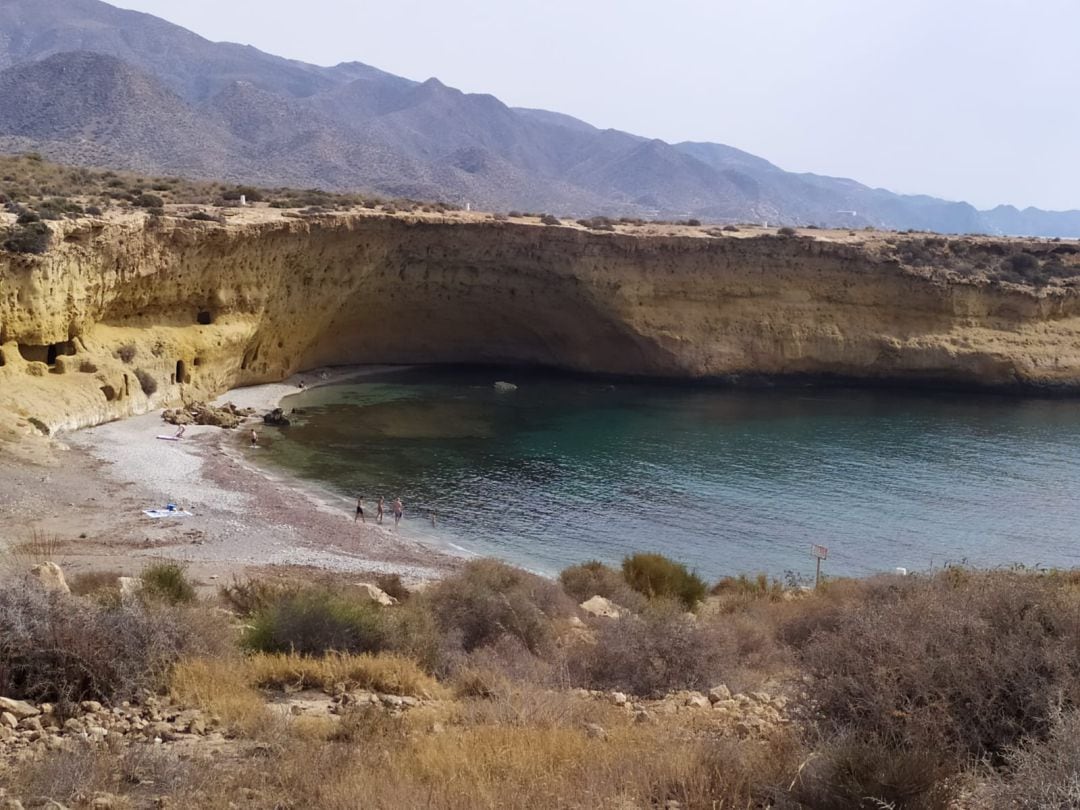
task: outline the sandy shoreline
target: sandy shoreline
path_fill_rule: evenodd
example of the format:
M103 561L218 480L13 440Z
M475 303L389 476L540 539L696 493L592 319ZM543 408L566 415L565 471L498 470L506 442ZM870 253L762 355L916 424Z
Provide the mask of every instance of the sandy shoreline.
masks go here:
M7 545L28 541L34 534L59 540L61 563L70 574L103 569L135 573L151 558L177 559L189 564L192 575L206 584L267 569L302 566L339 573L397 572L410 582L438 577L459 563L460 559L411 537L408 518L397 532L391 527L354 523L351 506L319 498L312 488L256 467L258 448L250 448L246 431L189 425L182 442L162 441L155 437L174 432L155 412L63 435L55 464L46 468L27 464L5 464L1 475L0 514L7 526L0 538ZM217 400L255 409L260 414L275 407L287 395L297 393L300 379L308 388L389 370L386 366L310 371L281 382L233 390ZM141 510L164 507L169 502L193 513L192 517L152 519Z

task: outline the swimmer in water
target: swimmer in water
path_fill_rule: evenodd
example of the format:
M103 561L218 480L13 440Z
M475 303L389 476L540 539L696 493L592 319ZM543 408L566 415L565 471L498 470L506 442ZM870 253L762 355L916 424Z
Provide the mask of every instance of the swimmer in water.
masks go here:
M393 510L395 522L395 529L398 525L403 516L403 503L399 497L395 499L393 506Z
M258 435L255 429L252 427L251 434L251 446L253 447L258 446Z

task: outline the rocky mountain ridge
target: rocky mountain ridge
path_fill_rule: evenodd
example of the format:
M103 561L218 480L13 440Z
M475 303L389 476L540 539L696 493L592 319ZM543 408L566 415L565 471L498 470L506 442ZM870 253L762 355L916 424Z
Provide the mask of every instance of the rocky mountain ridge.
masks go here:
M490 210L548 210L567 215L612 215L864 227L1080 237L1080 212L1017 211L1004 206L984 213L967 204L872 189L851 180L787 172L758 157L717 143L670 143L597 127L558 113L510 108L491 95L462 93L434 79L417 83L356 62L323 68L273 56L247 46L211 42L158 18L109 6L98 0L0 0L0 150L37 149L59 161L241 182L370 191L389 196L444 200Z

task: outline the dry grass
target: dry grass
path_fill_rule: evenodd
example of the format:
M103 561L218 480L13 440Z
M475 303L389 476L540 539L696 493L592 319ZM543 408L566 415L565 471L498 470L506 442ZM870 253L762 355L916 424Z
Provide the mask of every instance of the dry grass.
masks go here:
M34 530L28 539L8 545L4 550L2 558L5 566L11 570L22 573L41 563L48 562L63 562L63 544L59 537Z
M219 717L224 724L236 732L252 735L264 729L270 718L264 699L252 685L251 673L243 659L222 660L201 658L183 661L174 668L170 681L170 690L173 698L181 704L200 708Z
M113 570L109 571L93 571L83 572L73 576L68 581L69 586L72 593L79 596L94 595L104 592L111 593L118 592L119 585L118 580L123 574L118 571Z
M357 655L329 654L323 657L313 658L289 654L256 654L245 660L244 664L252 684L265 688L315 688L331 691L343 684L346 689L362 689L389 694L432 698L445 695L446 691L434 678L422 671L413 660L396 654L361 654Z

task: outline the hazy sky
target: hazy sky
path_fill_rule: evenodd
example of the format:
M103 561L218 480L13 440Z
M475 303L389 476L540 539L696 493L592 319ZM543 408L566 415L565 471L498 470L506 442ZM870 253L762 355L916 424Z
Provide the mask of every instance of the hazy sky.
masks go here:
M417 80L432 76L469 92L490 92L509 104L544 108L572 114L601 127L613 127L670 141L707 140L738 146L791 170L846 176L897 191L927 193L988 207L1003 202L1052 208L1080 208L1080 0L631 0L549 0L527 3L498 0L302 0L116 0L114 4L156 14L209 38L251 44L269 52L322 64L356 60Z

